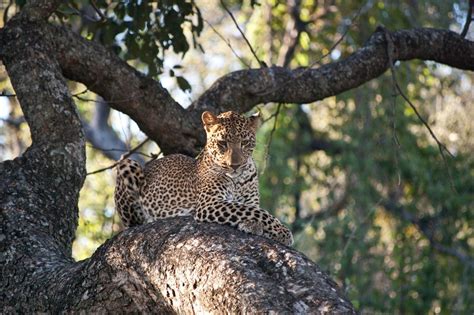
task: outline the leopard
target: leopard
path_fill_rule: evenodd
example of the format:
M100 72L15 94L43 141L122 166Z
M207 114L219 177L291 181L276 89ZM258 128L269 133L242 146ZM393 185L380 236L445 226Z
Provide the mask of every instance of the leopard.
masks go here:
M116 175L116 186L114 196L115 204L124 227L131 227L171 217L184 216L193 216L196 221L229 225L247 233L263 236L288 246L294 245L292 232L274 216L260 206L258 171L252 155L256 145L256 133L261 123L260 115L244 116L231 110L217 115L205 110L200 117L206 134L206 143L200 154L195 158L180 154L171 154L149 162L143 167L138 162L128 158L122 158L118 163Z

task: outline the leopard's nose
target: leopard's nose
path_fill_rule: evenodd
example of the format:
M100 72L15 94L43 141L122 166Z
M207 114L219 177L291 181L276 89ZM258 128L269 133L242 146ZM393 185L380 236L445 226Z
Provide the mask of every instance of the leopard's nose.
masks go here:
M240 166L239 164L238 164L234 164L230 166L234 169L235 172Z

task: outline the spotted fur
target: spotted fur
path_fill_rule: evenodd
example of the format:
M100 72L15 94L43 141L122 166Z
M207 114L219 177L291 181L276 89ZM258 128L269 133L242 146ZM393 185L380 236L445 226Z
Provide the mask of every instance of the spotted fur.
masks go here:
M207 134L207 143L202 153L195 159L179 154L167 156L149 163L144 169L135 161L128 159L121 160L117 169L117 181L115 195L116 206L125 226L132 226L168 217L192 215L197 221L228 224L248 233L263 235L289 246L294 242L290 230L281 224L279 220L266 211L260 208L257 171L252 155L255 145L255 136L260 119L254 116L247 118L233 112L226 112L216 116L209 112L203 112L202 121Z

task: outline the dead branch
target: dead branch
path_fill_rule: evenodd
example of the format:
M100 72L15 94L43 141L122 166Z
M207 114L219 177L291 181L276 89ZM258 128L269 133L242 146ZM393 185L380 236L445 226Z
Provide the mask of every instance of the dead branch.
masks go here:
M109 169L111 169L117 166L120 162L120 161L129 157L142 147L143 145L147 143L150 139L148 137L135 147L127 152L126 154L123 154L120 160L107 167L102 168L88 173L86 174L87 176L99 173Z

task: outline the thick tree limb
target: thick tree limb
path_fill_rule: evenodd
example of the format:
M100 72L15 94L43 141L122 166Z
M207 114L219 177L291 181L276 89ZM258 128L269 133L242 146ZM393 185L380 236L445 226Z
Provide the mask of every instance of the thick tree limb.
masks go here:
M328 64L316 69L310 69L302 68L293 70L277 67L237 71L229 74L220 79L195 102L190 110L214 110L221 111L228 110L247 111L257 104L271 102L300 103L307 103L312 102L347 91L379 76L389 69L384 33L376 32L366 45L344 60ZM404 30L391 33L395 50L393 56L395 60L408 60L417 59L434 61L465 70L474 70L474 43L464 39L454 32L442 30L422 29Z
M112 107L132 117L146 134L155 141L165 153L179 152L189 154L195 153L204 141L204 135L194 132L201 129L200 119L197 113L194 117L172 99L168 92L157 82L143 75L98 43L87 41L71 31L64 28L45 24L41 27L48 40L55 44L58 61L61 65L64 75L70 79L84 83L90 90L100 95Z
M18 170L14 173L2 169L0 173L2 183L6 190L2 189L2 198L5 211L25 216L18 227L28 231L34 226L39 231L51 234L54 240L69 250L75 231L77 216L77 203L80 188L85 177L85 156L83 131L67 86L58 64L52 57L51 46L42 40L43 36L40 29L36 28L37 22L24 22L19 19L13 19L9 22L10 28L3 29L1 41L2 56L31 132L32 145L21 158L17 159ZM23 213L20 209L33 208L31 213ZM48 212L42 211L48 207Z
M199 114L204 110L219 112L230 110L244 112L261 103L274 102L297 103L309 103L347 91L381 75L389 68L385 37L382 32L376 32L366 45L344 60L328 64L316 69L308 69L302 68L293 70L277 67L236 71L220 79L186 110L173 100L169 94L158 82L146 77L138 72L102 46L84 39L64 28L48 25L41 25L42 31L55 45L58 61L65 75L70 79L85 83L88 88L102 96L112 107L127 114L135 120L143 131L160 146L165 154L176 152L195 154L204 143L204 135L201 130ZM474 43L451 31L421 28L417 29L396 31L391 33L394 45L393 59L402 61L415 59L430 60L465 70L474 70Z

